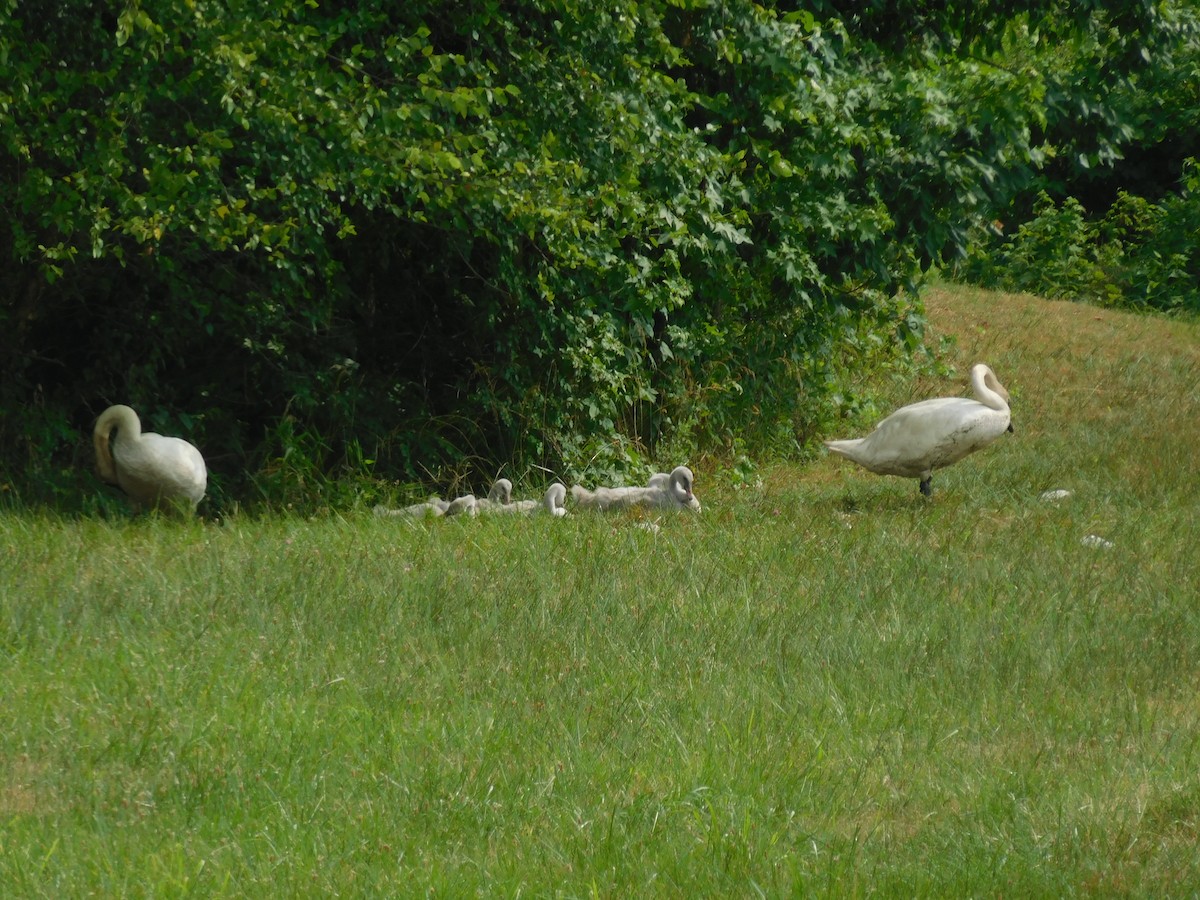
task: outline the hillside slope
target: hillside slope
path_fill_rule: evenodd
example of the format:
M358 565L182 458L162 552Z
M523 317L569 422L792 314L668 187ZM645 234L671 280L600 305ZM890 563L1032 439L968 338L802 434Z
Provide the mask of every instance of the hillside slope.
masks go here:
M966 373L973 362L988 362L1012 394L1014 434L961 465L1007 469L1013 484L1029 491L1088 486L1092 493L1122 489L1147 497L1182 490L1195 499L1196 479L1177 480L1176 473L1196 470L1195 448L1200 445L1200 401L1194 387L1200 379L1200 330L1195 323L1134 314L1075 303L942 284L926 294L930 344L948 339L943 358L954 366L950 378L924 377L899 381L886 389L886 409L931 396L967 394ZM823 480L827 468L819 465L813 476Z

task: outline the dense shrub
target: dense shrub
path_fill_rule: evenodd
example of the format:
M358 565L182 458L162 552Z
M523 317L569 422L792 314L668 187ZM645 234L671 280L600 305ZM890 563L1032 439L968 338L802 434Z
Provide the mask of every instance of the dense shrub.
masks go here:
M1071 197L1058 204L1044 192L1039 194L1032 219L1005 237L983 231L956 272L962 279L989 286L1034 293L1049 297L1091 301L1123 307L1200 313L1200 181L1194 161L1187 161L1183 191L1155 203L1122 191L1101 219L1090 219L1080 202Z
M65 489L87 461L87 429L107 403L130 402L153 428L192 436L210 458L216 496L265 496L311 496L338 470L444 482L539 464L567 476L636 466L667 443L678 456L698 446L774 450L802 445L834 411L841 371L917 345L922 320L912 290L925 267L964 246L969 225L1023 184L1040 157L1033 141L1047 88L1033 68L998 65L1008 34L1044 34L1055 42L1101 35L1113 48L1112 79L1160 27L1153 6L1092 2L1065 16L1053 2L871 5L816 2L807 11L748 3L522 0L512 3L337 4L135 0L120 7L0 0L0 258L0 460L8 484L27 497Z
M1107 61L1122 55L1119 26L1093 32L1093 40L1056 47L1023 38L1008 43L1009 56L1026 60L1044 73L1047 86L1046 117L1035 133L1047 148L1047 163L1026 190L1017 192L997 217L1006 223L1003 236L988 228L977 228L967 259L956 268L963 277L988 284L1139 308L1197 311L1200 285L1196 253L1200 242L1195 156L1200 150L1200 12L1194 4L1169 0L1157 6L1161 24L1154 47L1143 47L1143 62L1124 79L1110 79Z

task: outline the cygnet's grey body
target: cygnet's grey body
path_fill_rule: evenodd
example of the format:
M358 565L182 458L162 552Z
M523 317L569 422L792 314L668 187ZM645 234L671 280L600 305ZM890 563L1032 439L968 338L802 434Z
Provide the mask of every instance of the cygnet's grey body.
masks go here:
M693 473L685 466L678 466L670 473L665 484L659 483L644 487L600 487L592 492L578 485L572 486L572 495L579 508L603 511L622 509L640 506L663 509L689 509L696 512L701 511L701 505L693 492Z
M544 509L553 516L561 516L567 514L564 505L566 493L566 489L561 483L555 482L546 491L542 500L526 500L514 501L504 504L491 504L482 507L476 506L479 512L487 514L530 514L540 509Z
M412 518L439 517L445 514L450 502L433 496L429 501L410 505L399 509L388 508L381 505L374 508L374 514L378 517L408 517Z

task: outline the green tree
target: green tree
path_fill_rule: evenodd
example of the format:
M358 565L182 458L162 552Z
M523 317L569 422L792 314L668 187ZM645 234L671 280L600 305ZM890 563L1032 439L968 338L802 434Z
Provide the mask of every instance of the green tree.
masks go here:
M408 478L485 469L516 460L571 474L635 465L642 448L730 444L775 450L806 440L831 413L842 367L916 344L922 318L911 289L928 264L961 251L969 228L1026 183L1040 159L1048 87L1033 65L1002 65L1005 40L1043 28L1078 41L1116 34L1107 63L1120 70L1163 28L1152 4L1080 3L1068 19L1053 2L761 5L747 2L538 0L343 4L132 0L114 14L90 4L0 1L0 198L6 214L0 225L0 400L4 465L17 485L61 481L60 471L84 463L89 422L107 402L130 402L157 427L190 435L210 456L218 490L241 491L240 472L265 488L316 487L327 472L371 458L385 475Z

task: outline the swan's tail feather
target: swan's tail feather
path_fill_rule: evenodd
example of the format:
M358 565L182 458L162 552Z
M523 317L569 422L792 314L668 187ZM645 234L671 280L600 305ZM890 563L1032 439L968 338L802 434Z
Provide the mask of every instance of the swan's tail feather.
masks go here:
M852 460L857 461L858 450L862 444L862 439L846 439L842 440L827 440L823 442L827 449L836 454Z

